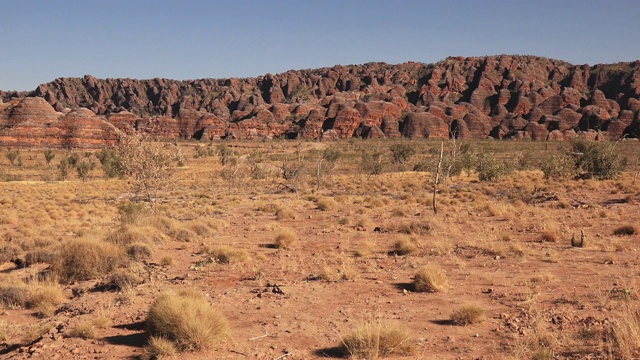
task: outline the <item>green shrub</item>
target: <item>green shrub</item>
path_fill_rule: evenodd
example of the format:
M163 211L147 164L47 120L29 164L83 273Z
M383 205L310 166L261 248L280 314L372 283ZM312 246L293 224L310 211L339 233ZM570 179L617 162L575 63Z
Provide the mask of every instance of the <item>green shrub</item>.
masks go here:
M45 160L47 165L50 165L51 162L55 156L55 155L52 150L46 150L44 153Z
M506 161L498 159L492 154L484 153L478 157L475 170L477 171L480 181L489 181L494 180L500 177L505 175L509 175L513 170L511 164Z
M580 177L585 178L595 178L599 180L615 178L620 175L626 166L626 159L616 152L614 146L604 142L593 141L579 137L571 139L571 148L573 153L576 157L576 168Z
M541 165L541 170L543 171L545 179L564 179L569 178L575 176L576 164L575 160L571 157L566 155L553 155L546 159Z
M390 146L390 150L392 154L392 158L394 163L405 164L416 152L415 150L410 144L397 143Z
M360 166L363 173L369 176L382 174L384 170L384 164L382 160L383 156L382 152L376 151L371 153L364 151L361 154L361 162Z
M16 159L19 157L19 150L9 150L5 155L10 162L10 163L13 167L15 164Z
M89 177L91 171L94 167L94 163L92 161L88 160L81 160L76 163L76 169L78 176L82 181L86 181Z
M218 156L219 156L221 165L225 166L230 161L233 154L231 150L227 144L225 143L220 143L216 148Z
M96 155L99 160L103 170L105 174L108 178L121 177L125 175L125 170L123 166L122 158L112 149L103 149Z

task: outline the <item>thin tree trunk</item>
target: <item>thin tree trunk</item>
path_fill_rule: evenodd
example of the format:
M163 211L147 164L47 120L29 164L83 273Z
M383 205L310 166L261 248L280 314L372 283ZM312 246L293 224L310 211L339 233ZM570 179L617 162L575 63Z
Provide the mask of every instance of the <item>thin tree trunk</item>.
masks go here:
M439 159L436 170L434 182L433 199L432 204L433 202L433 209L435 215L438 211L436 199L437 190L439 182L439 179L441 168L443 158L444 146L444 142L442 142L441 145L441 149Z

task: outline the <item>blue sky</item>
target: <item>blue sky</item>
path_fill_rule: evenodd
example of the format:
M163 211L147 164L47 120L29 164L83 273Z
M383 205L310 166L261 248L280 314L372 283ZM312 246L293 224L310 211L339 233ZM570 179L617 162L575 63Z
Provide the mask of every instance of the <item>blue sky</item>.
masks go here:
M1 0L0 8L0 90L33 90L37 85L62 77L80 77L88 73L99 78L127 77L144 79L158 77L178 79L245 77L300 69L381 61L392 63L415 61L430 63L452 56L476 56L502 54L530 54L565 60L578 65L640 60L640 46L637 37L640 32L640 0L527 0L378 1L233 0L225 1L112 0L108 1L88 0Z

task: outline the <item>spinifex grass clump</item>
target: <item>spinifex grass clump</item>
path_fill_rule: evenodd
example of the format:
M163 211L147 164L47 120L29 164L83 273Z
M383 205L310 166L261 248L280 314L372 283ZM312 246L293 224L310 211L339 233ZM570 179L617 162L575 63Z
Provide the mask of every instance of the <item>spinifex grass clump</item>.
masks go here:
M177 294L165 294L159 297L151 306L146 320L146 324L149 334L153 337L166 339L172 341L179 350L202 350L209 349L223 341L228 337L229 331L227 322L223 315L211 307L202 294L195 291L183 291Z
M448 281L445 272L441 269L437 267L429 265L424 267L417 272L414 278L414 290L418 292L445 292L448 288Z
M393 355L410 355L414 350L415 343L411 335L404 329L398 325L379 322L374 323L367 323L358 327L348 335L342 339L342 344L343 352L355 359L375 359L382 358Z

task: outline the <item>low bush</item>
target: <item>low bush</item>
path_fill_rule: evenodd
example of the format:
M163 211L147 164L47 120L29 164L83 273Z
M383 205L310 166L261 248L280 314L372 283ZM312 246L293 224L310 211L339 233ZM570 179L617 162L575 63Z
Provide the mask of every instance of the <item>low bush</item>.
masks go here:
M576 137L571 140L571 148L573 153L576 157L576 168L581 178L595 178L599 180L615 178L620 175L626 166L626 159L617 152L613 145L603 142L592 141L584 138Z

